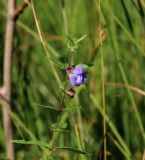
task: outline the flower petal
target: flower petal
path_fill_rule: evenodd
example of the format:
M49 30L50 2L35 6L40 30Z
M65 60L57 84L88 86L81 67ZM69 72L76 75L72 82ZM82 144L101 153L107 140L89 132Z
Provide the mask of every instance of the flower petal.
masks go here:
M80 85L85 83L87 80L85 71L83 67L82 66L78 66L74 68L73 67L72 73L71 71L68 75L70 80L70 82L73 87L77 86L81 86Z

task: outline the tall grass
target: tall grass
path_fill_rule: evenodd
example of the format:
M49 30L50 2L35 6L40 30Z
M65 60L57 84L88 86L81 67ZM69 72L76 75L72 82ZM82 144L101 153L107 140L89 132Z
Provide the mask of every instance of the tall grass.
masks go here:
M105 0L100 2L100 11L99 8L99 0L90 1L78 0L73 1L67 0L41 1L35 0L31 5L20 17L17 23L15 34L14 45L12 89L13 87L12 100L13 109L10 114L13 121L15 149L17 159L60 159L81 160L104 159L104 152L107 158L112 160L133 159L137 160L142 159L145 146L145 133L144 129L145 123L145 119L144 115L145 109L145 102L143 93L145 89L145 76L144 72L145 64L144 60L145 50L145 3L142 1ZM60 88L66 86L65 82L68 78L64 68L70 64L94 64L88 70L87 80L86 84L76 88L76 94L72 100L69 96L63 93ZM2 84L2 70L3 46L5 26L6 2L3 0L0 3L0 36L1 34L0 53L0 79ZM66 35L72 38L79 38L86 34L88 36L79 43L79 49L74 52L69 61L70 52ZM5 158L4 136L2 122L1 118L0 125L0 159ZM100 43L100 24L102 27L103 33L102 46ZM106 126L106 134L103 130L103 119ZM104 147L104 140L106 138L107 150ZM106 114L103 113L103 106L106 106ZM58 110L62 104L62 111ZM17 3L22 4L20 0ZM99 18L101 15L101 23Z

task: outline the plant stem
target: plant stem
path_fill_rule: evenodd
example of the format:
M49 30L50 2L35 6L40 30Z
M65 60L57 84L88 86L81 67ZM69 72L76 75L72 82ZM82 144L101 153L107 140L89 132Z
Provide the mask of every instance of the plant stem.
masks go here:
M15 159L14 150L14 146L12 142L11 141L13 138L13 134L11 120L10 116L8 112L8 111L11 107L11 77L12 61L13 43L14 34L15 22L14 18L15 8L15 0L8 0L7 17L6 31L5 38L4 54L3 75L3 86L1 90L2 92L0 93L3 98L2 100L3 108L3 118L4 132L5 136L6 152L7 158L13 160Z
M38 19L37 18L35 8L33 2L33 0L31 0L31 3L29 3L30 8L31 7L33 14L37 29L41 42L44 49L45 53L48 58L53 72L56 79L59 84L61 84L61 81L53 64L54 62L54 60L52 64L52 60L48 52L47 47L42 34Z
M71 116L74 127L74 129L76 136L77 144L80 150L82 150L82 145L79 133L77 123L75 119L73 111L69 111L71 112ZM84 160L86 159L84 155L81 155L81 158Z
M103 49L103 39L102 41L103 36L102 38L103 34L102 24L101 15L101 4L100 0L99 1L99 14L100 18L99 16L100 23L99 21L100 25L100 34L99 32L100 38L100 46L101 50L100 48L101 56L101 62L102 76L101 74L102 80L102 98L103 114L103 126L104 142L104 160L107 160L107 156L106 152L107 148L106 139L106 119L105 121L106 113L105 98L105 77L104 68L104 64Z

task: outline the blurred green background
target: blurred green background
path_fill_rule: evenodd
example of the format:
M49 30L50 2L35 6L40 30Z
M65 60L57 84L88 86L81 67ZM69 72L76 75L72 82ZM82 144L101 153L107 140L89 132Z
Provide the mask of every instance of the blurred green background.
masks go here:
M48 159L49 156L54 160L99 160L103 160L103 126L102 105L102 80L101 55L99 33L99 16L102 20L103 32L103 50L105 77L105 91L107 130L107 159L114 160L130 159L134 160L138 160L142 159L145 146L145 133L140 126L145 126L145 68L145 2L140 0L119 0L101 1L101 13L99 10L99 1L91 0L46 0L35 0L34 3L37 17L48 48L49 55L59 63L67 64L69 55L69 50L67 46L68 40L65 36L66 34L72 38L79 38L86 34L87 36L79 45L79 49L73 55L73 64L94 64L88 70L88 80L86 84L76 88L77 93L73 99L69 99L66 94L63 108L76 107L75 109L65 111L61 114L56 110L38 105L39 104L52 107L58 109L61 103L62 91L60 91L60 85L56 80L54 75L54 68L57 73L62 83L65 81L66 71L54 65L53 68L46 56L38 34L32 10L29 6L20 17L16 24L14 42L12 76L12 105L14 137L13 139L18 140L22 139L27 141L36 140L49 144L54 139L54 146L62 148L49 151L41 145L31 144L15 144L16 159L34 160L41 159ZM5 34L7 1L1 0L0 5L0 82L2 86L3 64L4 38ZM0 160L6 157L2 119L0 117ZM60 126L57 137L53 138L57 120L60 119ZM17 6L21 5L24 1L18 0ZM87 154L80 154L79 150L87 152ZM0 114L2 118L2 108L1 106ZM62 149L69 146L72 149ZM48 155L51 151L51 156ZM131 86L137 87L135 89Z

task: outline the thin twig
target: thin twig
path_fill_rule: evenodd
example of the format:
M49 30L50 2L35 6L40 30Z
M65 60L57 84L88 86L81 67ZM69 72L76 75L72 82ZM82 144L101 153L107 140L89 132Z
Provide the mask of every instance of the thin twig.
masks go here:
M30 1L31 0L24 0L23 4L20 6L16 8L14 15L14 20L16 21L19 17L24 11L27 6L29 5Z
M15 10L16 7L15 6L16 0L8 0L7 16L7 20L5 36L4 56L3 73L3 85L0 89L0 99L3 105L3 120L4 130L6 149L6 154L8 159L13 160L15 159L14 148L14 146L12 142L10 141L13 139L13 135L11 119L9 114L9 110L11 110L11 81L12 77L11 73L12 65L13 44L14 32L15 27L15 23L20 14L23 12L26 7L27 7L26 2L19 8Z
M11 142L13 135L11 121L10 116L8 112L8 109L12 108L10 103L7 103L7 101L10 102L11 100L11 69L12 59L13 41L14 31L15 23L14 19L13 19L15 11L15 0L8 0L7 17L6 31L5 38L4 56L4 61L3 81L3 87L1 90L2 94L0 96L4 98L1 98L3 106L3 118L4 132L5 136L6 150L7 158L13 160L15 159L14 150L14 146Z

